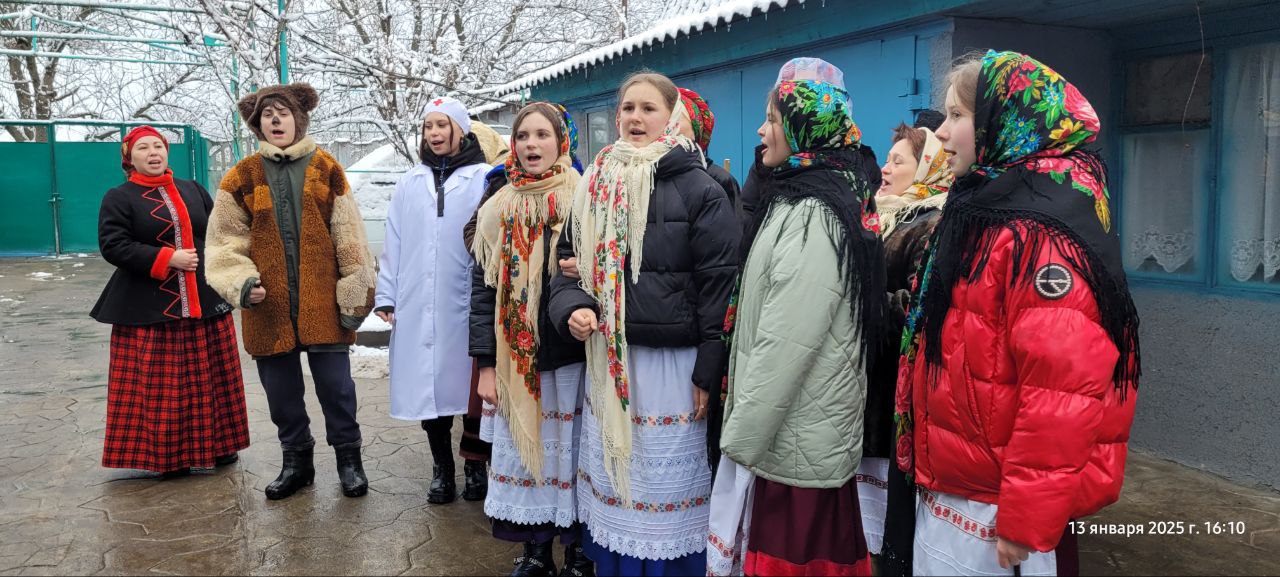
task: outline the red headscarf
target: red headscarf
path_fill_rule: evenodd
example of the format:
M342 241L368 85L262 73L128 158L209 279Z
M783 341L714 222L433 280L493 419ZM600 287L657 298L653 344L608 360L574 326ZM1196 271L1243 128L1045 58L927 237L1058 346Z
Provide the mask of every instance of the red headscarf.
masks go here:
M714 116L705 100L695 91L684 88L678 88L680 95L680 101L685 107L690 118L696 144L705 152L709 145L715 121Z
M122 140L122 167L127 174L133 173L135 169L131 161L132 150L135 143L142 138L148 136L154 136L160 139L168 150L169 144L166 138L158 131L154 128L148 125L141 125L131 130Z

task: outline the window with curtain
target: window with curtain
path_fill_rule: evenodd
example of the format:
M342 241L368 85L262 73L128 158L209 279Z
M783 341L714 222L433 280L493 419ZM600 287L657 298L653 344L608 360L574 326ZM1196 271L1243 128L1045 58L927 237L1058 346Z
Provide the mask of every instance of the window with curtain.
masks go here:
M596 155L607 145L616 139L616 131L613 120L613 108L607 108L594 111L588 113L589 153L588 159L584 159L584 163L593 161Z
M1204 283L1208 285L1280 292L1280 42L1218 49L1215 58L1194 53L1146 59L1128 63L1122 121L1121 230L1126 269L1136 273Z
M1207 127L1212 117L1212 60L1197 53L1150 58L1129 63L1126 68L1122 147L1123 170L1119 197L1123 256L1126 268L1132 271L1192 279L1202 278L1209 267L1203 249L1209 221L1208 202L1210 191L1213 152L1211 130Z
M1121 223L1124 245L1124 262L1129 270L1186 276L1200 274L1204 269L1204 259L1201 248L1206 221L1206 202L1209 184L1210 130L1202 129L1183 132L1178 130L1126 135L1123 141L1123 172Z
M1228 282L1280 284L1277 274L1280 269L1280 42L1234 50L1228 53L1225 81L1221 151L1220 210L1220 246L1226 254L1219 269Z

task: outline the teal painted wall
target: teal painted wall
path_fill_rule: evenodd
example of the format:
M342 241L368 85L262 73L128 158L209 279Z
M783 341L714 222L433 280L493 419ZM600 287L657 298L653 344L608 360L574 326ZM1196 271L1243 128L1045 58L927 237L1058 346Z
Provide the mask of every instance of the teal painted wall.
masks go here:
M830 18L832 11L792 9L766 20L759 16L728 28L668 44L665 48L629 55L533 88L533 98L562 102L574 113L610 109L614 104L616 87L633 71L646 68L670 75L678 85L696 90L707 100L717 120L708 156L719 165L729 159L731 172L741 180L751 161L754 147L759 141L756 131L764 116L764 100L782 64L795 56L815 56L828 60L843 70L854 108L855 119L878 158L888 152L892 126L912 120L915 110L929 107L933 81L930 66L935 43L947 42L948 22L928 23L857 37L847 34L847 21ZM710 55L727 55L737 60L717 59L715 66L705 66ZM789 39L800 43L784 49L775 46ZM842 35L832 21L842 21L846 33ZM758 36L772 31L777 36Z

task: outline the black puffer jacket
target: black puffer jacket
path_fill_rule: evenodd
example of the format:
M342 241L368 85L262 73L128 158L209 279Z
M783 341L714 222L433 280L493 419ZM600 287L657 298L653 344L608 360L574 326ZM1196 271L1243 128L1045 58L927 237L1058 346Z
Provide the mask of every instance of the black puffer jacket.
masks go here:
M706 162L706 170L709 176L718 183L725 192L735 215L740 217L742 213L741 193L739 184L735 178L726 170L706 157L704 152L704 159Z
M477 264L473 270L470 314L469 321L469 355L476 359L480 367L496 367L496 338L495 313L497 288L486 286L484 279L484 270ZM550 290L544 289L541 296L538 327L539 343L536 365L538 371L549 371L584 360L584 345L569 335L563 335L555 329L549 316ZM508 182L503 171L496 170L489 175L481 206ZM543 245L548 261L554 259L554 247L544 240ZM549 287L553 277L544 268L542 286ZM543 239L551 239L551 231L549 227L544 230Z
M629 345L660 348L697 346L698 354L693 375L694 384L706 390L718 378L726 352L721 338L726 309L736 279L740 231L725 191L702 169L700 153L676 148L660 159L656 166L655 185L649 203L648 223L644 239L640 278L633 285L629 265L627 269L626 332ZM552 282L550 317L563 336L571 338L567 322L573 312L583 307L598 311L596 301L580 287L578 281L557 275ZM577 256L570 233L561 235L559 258ZM566 224L566 232L572 230L572 223Z
M905 321L905 303L909 297L910 279L923 256L926 243L941 216L941 210L927 209L920 212L909 222L900 223L884 240L887 275L886 286L889 308L878 357L869 376L866 415L864 421L863 457L890 458L894 434L894 404L901 336Z
M763 145L757 145L754 150L754 159L748 171L747 177L741 187L740 204L741 208L740 215L741 228L744 234L748 233L757 207L762 197L761 183L768 175L770 169L762 164ZM744 245L743 251L750 249Z

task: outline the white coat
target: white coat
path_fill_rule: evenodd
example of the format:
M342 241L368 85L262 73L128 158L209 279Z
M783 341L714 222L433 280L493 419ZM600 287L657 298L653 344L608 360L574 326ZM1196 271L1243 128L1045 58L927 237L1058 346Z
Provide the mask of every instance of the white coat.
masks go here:
M477 164L455 170L444 183L445 203L444 217L438 216L437 197L432 170L420 163L401 177L391 200L375 298L375 307L394 306L395 322L390 342L390 417L405 420L423 420L466 413L468 406L472 361L468 354L469 311L473 260L463 240L463 227L473 216L482 197L489 165Z

